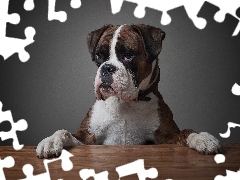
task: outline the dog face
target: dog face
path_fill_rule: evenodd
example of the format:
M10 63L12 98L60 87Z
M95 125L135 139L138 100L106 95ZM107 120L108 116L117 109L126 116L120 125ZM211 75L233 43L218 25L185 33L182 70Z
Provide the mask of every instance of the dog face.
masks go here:
M136 25L106 25L99 29L92 32L88 35L88 47L92 57L92 59L98 67L98 69L94 84L95 88L95 92L97 99L102 99L104 100L111 96L116 96L128 102L135 100L137 100L139 91L147 89L153 80L158 68L157 64L158 60L157 59L162 47L162 41L165 37L165 33L161 29L146 25L140 24Z

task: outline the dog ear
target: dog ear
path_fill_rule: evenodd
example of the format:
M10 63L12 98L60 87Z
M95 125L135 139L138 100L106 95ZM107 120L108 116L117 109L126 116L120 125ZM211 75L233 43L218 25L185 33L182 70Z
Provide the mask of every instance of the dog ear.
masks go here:
M101 28L96 30L91 32L91 33L88 34L87 40L88 48L93 60L94 60L94 55L95 49L97 45L97 44L105 30L108 28L114 26L112 25L105 25Z
M165 32L158 28L152 26L141 24L135 24L137 25L132 25L132 27L143 39L145 45L145 49L148 56L148 58L150 61L151 62L156 59L160 52L161 52L162 46L162 41L164 40L165 36Z

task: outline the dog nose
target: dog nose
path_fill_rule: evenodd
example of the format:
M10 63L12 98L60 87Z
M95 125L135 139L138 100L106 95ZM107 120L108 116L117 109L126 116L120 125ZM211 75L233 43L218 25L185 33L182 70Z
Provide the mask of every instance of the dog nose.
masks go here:
M114 65L110 64L104 64L101 69L102 73L104 73L108 74L108 73L112 74L116 71L116 67Z
M107 88L111 87L111 85L113 82L113 78L112 76L114 72L115 72L117 68L114 65L110 64L104 64L101 68L100 72L100 76L102 83L100 87L102 87L106 89L109 89Z

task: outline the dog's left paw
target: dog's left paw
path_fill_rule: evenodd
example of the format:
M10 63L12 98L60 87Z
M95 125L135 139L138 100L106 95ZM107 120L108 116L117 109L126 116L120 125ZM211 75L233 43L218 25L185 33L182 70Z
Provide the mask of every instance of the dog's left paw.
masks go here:
M196 150L201 153L206 154L214 154L221 153L222 151L222 146L220 142L213 136L210 134L206 132L202 132L200 133L192 133L188 136L187 141L187 145L191 148Z

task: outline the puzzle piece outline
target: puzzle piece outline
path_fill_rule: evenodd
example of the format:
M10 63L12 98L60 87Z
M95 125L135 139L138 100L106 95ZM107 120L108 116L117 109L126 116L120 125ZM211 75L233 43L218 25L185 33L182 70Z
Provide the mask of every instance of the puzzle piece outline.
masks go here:
M95 178L93 179L96 180L108 180L109 171L108 173L108 171L104 171L96 174L94 169L83 169L79 171L79 176L83 179L81 180L86 180L91 177Z
M218 12L217 12L214 17L216 21L216 18L219 18L218 22L221 22L220 16ZM18 18L17 17L16 15L14 19ZM138 11L141 11L141 9L138 9ZM137 15L137 11L136 9L136 13ZM167 16L167 12L166 10L166 14ZM24 33L27 34L29 33ZM13 15L12 13L11 15ZM12 23L14 23L13 21ZM26 1L27 1L28 0L26 0ZM49 0L49 1L50 1L51 0ZM174 9L174 8L173 7L173 9ZM166 18L167 18L167 17L166 16Z
M63 170L65 171L69 171L73 168L73 164L71 160L70 161L70 157L71 157L75 156L66 150L63 150L61 154L58 158L51 159L47 159L43 160L44 165L46 172L40 174L34 175L33 174L33 169L34 169L32 165L30 164L25 164L22 169L23 173L25 174L26 178L20 180L42 180L42 179L46 180L50 180L50 174L49 170L48 165L49 164L56 161L60 160L62 161L61 165Z
M134 13L135 17L139 18L143 18L145 15L145 9L146 7L152 9L163 12L162 13L161 24L163 25L167 25L171 22L171 18L168 13L168 11L169 11L182 6L184 7L188 16L192 21L195 26L199 29L202 29L206 27L207 23L207 22L204 18L200 17L198 17L198 13L202 7L205 2L208 2L216 6L221 6L219 11L217 12L216 13L214 17L215 21L219 22L223 22L225 19L226 14L228 13L235 17L235 18L239 20L239 22L232 35L233 36L237 36L240 30L240 18L236 13L237 11L240 7L240 1L236 0L231 1L238 7L234 8L230 3L226 3L226 1L222 0L200 0L196 1L186 0L177 0L179 1L173 0L165 1L161 0L157 1L158 0L147 0L149 1L141 0L120 0L116 1L114 0L110 0L112 12L114 14L120 12L122 6L125 1L132 3L137 4L137 6L134 11ZM225 10L221 10L222 7Z
M20 18L19 14L15 13L11 14L8 14L9 2L9 0L1 0L0 3L0 55L2 55L5 61L7 59L14 54L17 53L21 62L26 62L28 61L30 57L29 53L25 51L26 46L31 45L34 41L34 37L36 33L35 29L32 27L26 27L25 30L25 35L26 39L20 39L16 38L6 37L6 26L8 21L11 24L17 24L20 22Z
M61 22L65 22L67 19L67 13L64 11L55 11L56 1L57 0L48 0L48 20L51 21L53 20L57 20ZM24 7L25 10L29 11L33 10L35 6L34 4L34 0L25 0ZM73 9L77 9L81 7L81 0L71 0L70 3L70 5Z
M228 180L239 179L240 177L240 170L236 172L232 171L226 170L226 176L218 175L215 176L214 180ZM228 127L226 132L224 133L219 133L219 135L223 138L229 138L231 133L231 128L233 128L240 127L240 124L235 123L231 122L228 122ZM216 154L218 155L215 155L214 159L217 164L226 162L225 161L225 155L221 154ZM239 87L240 87L236 82L232 88L232 93L235 95L240 95L238 94L240 90Z
M12 114L10 110L2 112L2 107L3 105L1 101L0 102L0 124L5 121L8 121L11 125L12 126L10 131L6 132L0 131L0 137L2 141L9 139L13 139L13 147L15 150L19 150L23 148L24 145L20 145L19 142L16 131L24 131L28 128L28 124L26 120L22 119L15 122L13 120Z
M218 175L213 179L216 180L235 180L233 179L237 180L240 179L240 170L235 172L236 171L226 170L226 176Z
M6 60L11 56L16 53L18 53L19 58L21 62L27 62L30 58L30 54L24 50L26 47L34 42L34 37L36 33L36 30L32 27L26 27L24 33L25 31L25 39L14 38L10 37L6 37L6 31L7 21L11 24L19 24L20 20L21 20L20 15L16 13L8 14L9 2L11 0L1 0L0 3L0 55L2 55L4 59L5 60ZM55 12L55 8L56 0L48 0L48 20L50 21L54 20L58 20L61 22L65 22L67 19L67 13L64 11ZM35 0L25 0L24 5L24 9L27 11L31 11L35 8L34 1ZM81 7L81 0L71 0L70 5L72 8L76 9Z
M139 180L146 180L146 178L154 179L157 178L158 174L158 172L156 168L150 168L146 170L144 164L144 159L139 159L135 161L121 166L116 167L116 169L115 169L119 176L119 180L123 177L126 177L135 174L137 174ZM108 180L108 175L109 175L108 171L103 171L99 173L96 174L94 169L83 169L79 171L79 175L83 180L87 180L88 178L92 177L96 180Z
M3 168L10 168L14 166L15 165L15 161L13 157L11 156L7 156L6 158L2 159L0 157L0 179L2 180L6 180L5 174L3 170Z
M228 128L226 132L224 133L219 133L219 135L223 138L229 138L231 133L231 128L233 128L240 127L240 124L235 123L231 122L228 122Z
M60 21L61 22L65 22L67 19L67 13L64 11L55 11L56 0L48 0L48 19L49 21L56 20ZM76 9L81 7L81 0L71 0L70 5L72 8Z
M154 179L157 178L158 174L158 172L156 168L150 168L146 170L144 164L144 159L139 159L135 161L118 167L117 166L116 171L117 171L119 175L119 179L123 177L129 176L130 175L137 174L139 180L146 180L146 178Z

